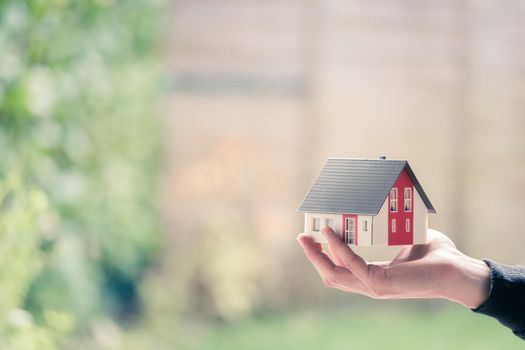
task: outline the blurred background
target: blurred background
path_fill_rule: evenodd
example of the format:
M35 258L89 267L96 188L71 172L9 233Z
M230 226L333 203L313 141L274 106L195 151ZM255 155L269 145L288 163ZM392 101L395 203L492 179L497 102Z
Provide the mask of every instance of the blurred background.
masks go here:
M525 158L525 3L515 0L450 1L230 0L51 0L0 0L0 349L364 349L467 349L520 348L521 341L495 321L444 301L377 301L325 288L295 242L304 220L296 208L328 156L408 159L439 214L430 216L430 226L447 233L466 254L512 264L524 264ZM393 257L397 249L358 249L368 259Z

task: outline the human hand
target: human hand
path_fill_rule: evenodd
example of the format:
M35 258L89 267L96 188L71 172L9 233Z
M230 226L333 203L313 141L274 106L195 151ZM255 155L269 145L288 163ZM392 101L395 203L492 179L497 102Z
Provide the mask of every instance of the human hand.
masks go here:
M374 298L381 299L428 298L443 298L460 303L469 308L477 308L488 298L490 287L490 269L483 261L469 257L457 250L453 242L445 235L438 231L429 229L428 233L429 239L429 244L403 247L393 260L386 262L378 262L368 263L358 255L334 233L331 228L326 227L321 231L327 237L330 255L323 251L322 245L313 241L307 234L302 233L297 238L307 257L320 274L325 285L345 291L360 294Z

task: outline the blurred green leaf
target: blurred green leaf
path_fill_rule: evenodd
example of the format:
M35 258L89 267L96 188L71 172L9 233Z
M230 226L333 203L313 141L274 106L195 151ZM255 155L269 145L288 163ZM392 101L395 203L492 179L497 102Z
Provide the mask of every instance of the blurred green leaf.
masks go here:
M162 22L162 1L128 1L8 0L0 2L0 142L0 248L3 261L0 274L0 348L21 349L52 349L61 347L70 335L88 328L100 314L119 317L132 315L140 305L137 286L161 245L161 237L157 223L156 192L160 154L160 123L155 116L160 77L158 59L159 41Z

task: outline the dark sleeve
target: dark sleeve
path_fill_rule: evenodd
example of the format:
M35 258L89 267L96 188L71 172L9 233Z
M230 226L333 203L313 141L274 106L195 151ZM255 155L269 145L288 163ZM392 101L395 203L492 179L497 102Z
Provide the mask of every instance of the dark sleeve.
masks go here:
M490 260L484 260L490 268L491 272L491 285L489 297L482 305L472 311L496 318L499 322L508 327L519 337L525 340L525 266L511 266L497 263Z

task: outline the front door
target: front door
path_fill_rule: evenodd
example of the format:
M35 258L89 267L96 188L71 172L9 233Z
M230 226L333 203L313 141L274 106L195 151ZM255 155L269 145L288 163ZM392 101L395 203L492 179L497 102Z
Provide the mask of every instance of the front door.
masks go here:
M356 244L357 246L357 215L347 214L343 214L343 236L342 238L345 243L350 244Z

